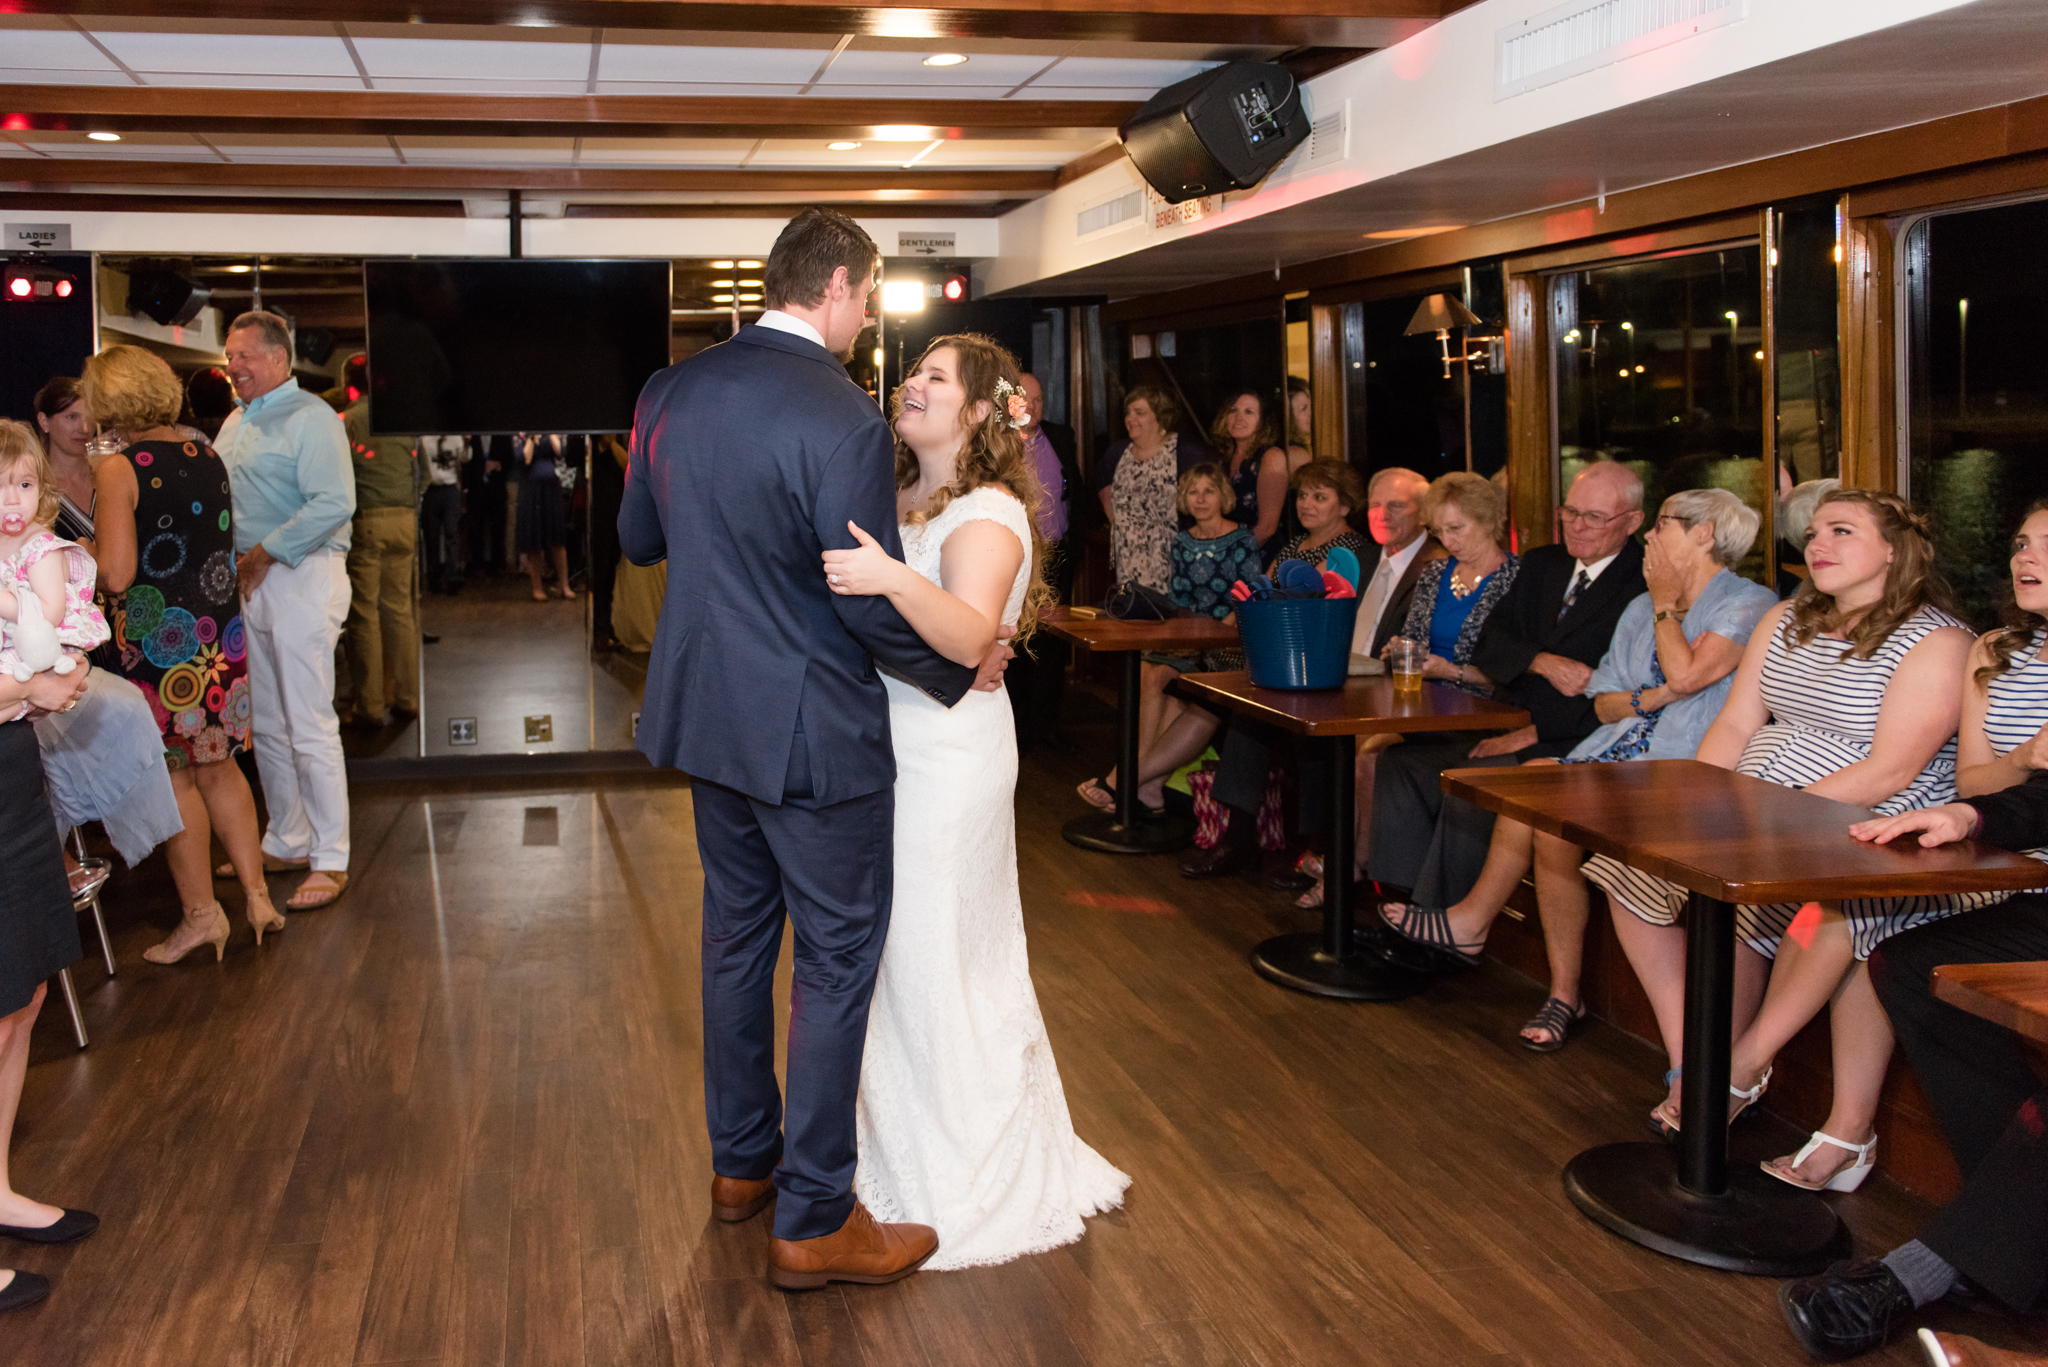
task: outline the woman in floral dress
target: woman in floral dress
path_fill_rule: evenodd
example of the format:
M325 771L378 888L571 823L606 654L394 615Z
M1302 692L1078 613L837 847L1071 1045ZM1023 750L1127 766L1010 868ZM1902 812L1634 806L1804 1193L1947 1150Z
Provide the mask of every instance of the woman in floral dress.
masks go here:
M225 466L208 445L174 429L184 393L166 364L141 348L115 345L88 359L82 385L89 418L101 428L123 434L123 459L105 459L95 472L95 519L101 588L109 595L118 671L140 689L158 721L185 830L164 847L183 905L183 922L166 941L144 952L151 962L173 963L202 944L212 944L219 959L229 934L229 922L211 887L210 840L217 829L244 891L247 917L257 939L285 923L268 898L252 793L234 757L249 743L251 710L233 545L231 500Z

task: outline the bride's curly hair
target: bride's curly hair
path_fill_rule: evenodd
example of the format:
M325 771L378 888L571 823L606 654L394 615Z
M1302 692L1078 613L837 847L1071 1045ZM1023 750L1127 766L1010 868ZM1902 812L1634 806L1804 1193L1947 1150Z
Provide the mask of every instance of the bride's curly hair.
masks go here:
M925 509L912 512L906 520L915 525L937 517L953 499L987 485L997 485L1014 495L1026 509L1031 573L1012 646L1022 645L1034 631L1041 614L1056 598L1046 579L1047 545L1038 533L1036 516L1045 495L1032 468L1019 432L1010 426L1005 406L997 401L997 381L1005 380L1012 389L1021 389L1022 370L1015 356L992 338L973 332L937 337L921 353L916 366L940 348L952 348L958 357L956 377L969 398L960 412L964 441L958 457L954 482L932 494ZM919 459L900 437L895 438L897 489L910 489L919 482ZM892 430L901 412L901 386L891 397L890 416Z
M1816 522L1821 508L1843 504L1864 507L1894 555L1881 599L1866 609L1845 613L1830 594L1822 593L1809 578L1795 596L1782 624L1787 646L1801 647L1823 634L1838 633L1849 642L1840 659L1869 659L1899 627L1925 607L1953 612L1951 592L1935 567L1934 545L1929 520L1896 495L1862 488L1841 488L1827 494L1813 510Z

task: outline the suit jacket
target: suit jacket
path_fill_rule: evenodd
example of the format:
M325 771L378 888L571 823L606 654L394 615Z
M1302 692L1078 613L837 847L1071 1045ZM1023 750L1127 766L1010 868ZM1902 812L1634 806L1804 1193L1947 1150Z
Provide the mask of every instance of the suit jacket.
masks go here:
M884 597L833 595L822 572L822 551L856 546L846 524L856 523L899 560L893 440L882 412L823 347L787 333L747 325L731 339L653 375L638 399L618 528L623 554L638 566L667 560L666 596L652 647L638 747L651 760L774 805L790 795L832 804L888 788L895 778L886 693L874 667L878 661L950 707L966 694L976 673L932 652ZM784 793L794 747L806 746L811 791Z
M1538 653L1550 653L1596 667L1607 650L1623 609L1645 590L1642 547L1631 540L1560 619L1559 610L1576 570L1576 559L1561 545L1538 547L1523 554L1517 579L1482 627L1471 662L1499 686L1504 699L1529 712L1544 750L1561 755L1599 726L1592 698L1560 694L1548 680L1528 671L1531 662Z
M2022 783L1990 794L1959 800L1975 808L1982 818L1975 838L1984 843L2019 853L2048 843L2048 771L2035 771Z
M1410 563L1389 599L1375 630L1370 653L1377 657L1388 641L1401 633L1409 612L1418 578L1427 562L1444 556L1441 546L1425 534L1425 545ZM1384 548L1368 539L1369 553L1360 557L1360 580L1361 594L1378 569Z

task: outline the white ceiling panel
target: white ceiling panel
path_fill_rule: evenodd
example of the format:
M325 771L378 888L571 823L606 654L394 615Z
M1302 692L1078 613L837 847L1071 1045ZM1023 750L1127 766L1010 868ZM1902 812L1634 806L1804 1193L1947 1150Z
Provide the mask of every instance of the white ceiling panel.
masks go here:
M0 84L48 84L55 83L78 86L94 86L133 85L130 77L108 63L104 70L59 70L43 67L0 67ZM15 54L0 43L0 59L12 60Z
M658 142L652 145L636 140L607 139L597 140L586 139L576 165L583 167L640 167L732 167L738 165L753 147L753 140L692 140L682 143Z
M1005 86L828 85L821 82L808 92L813 97L884 100L907 99L991 99L1003 97L1011 87Z
M4 138L0 138L0 157L38 158L39 154L19 144Z
M492 166L568 165L573 152L573 140L564 138L486 139L423 137L401 137L397 141L407 161L441 164Z
M347 75L287 75L239 72L174 73L170 72L138 72L145 84L155 87L170 87L212 89L271 89L303 91L363 90L363 82L352 72Z
M821 80L832 85L867 85L897 82L918 86L998 86L1005 90L1027 79L1046 66L1050 57L1031 54L970 54L968 62L948 67L923 66L923 59L932 52L864 51L856 47L841 54Z
M126 65L138 71L193 73L264 73L278 75L356 75L356 69L338 35L161 32L95 28L95 37Z
M1111 87L1121 89L1143 88L1154 91L1212 68L1219 63L1105 58L1070 57L1062 60L1040 79L1042 83L1068 87ZM1022 96L1028 97L1038 89L1034 83Z
M222 135L209 135L209 139L220 152L236 162L282 163L316 163L329 161L395 163L398 157L387 138L366 136L299 135Z
M604 43L599 55L600 91L611 89L614 82L642 82L787 83L799 86L810 81L830 49L734 48ZM642 93L616 89L613 93Z
M724 97L744 98L753 97L792 97L801 94L802 86L789 84L694 84L639 82L600 82L596 93L600 95L634 95Z
M24 27L19 19L11 17L0 20L0 48L8 68L43 69L46 76L49 71L82 72L94 71L118 73L118 67L80 33L70 28Z
M371 77L464 77L499 80L585 81L588 75L590 55L588 41L411 40L361 36L353 41Z
M1085 87L1033 84L1023 88L1015 98L1033 100L1145 101L1158 91L1153 87Z

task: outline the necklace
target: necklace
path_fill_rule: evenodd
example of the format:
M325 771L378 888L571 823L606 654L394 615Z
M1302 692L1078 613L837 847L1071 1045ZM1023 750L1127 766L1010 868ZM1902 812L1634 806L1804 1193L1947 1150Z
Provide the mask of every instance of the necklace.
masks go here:
M1451 588L1454 598L1462 601L1476 591L1487 575L1475 574L1468 582L1464 577L1465 567L1461 565L1453 568L1451 575Z

